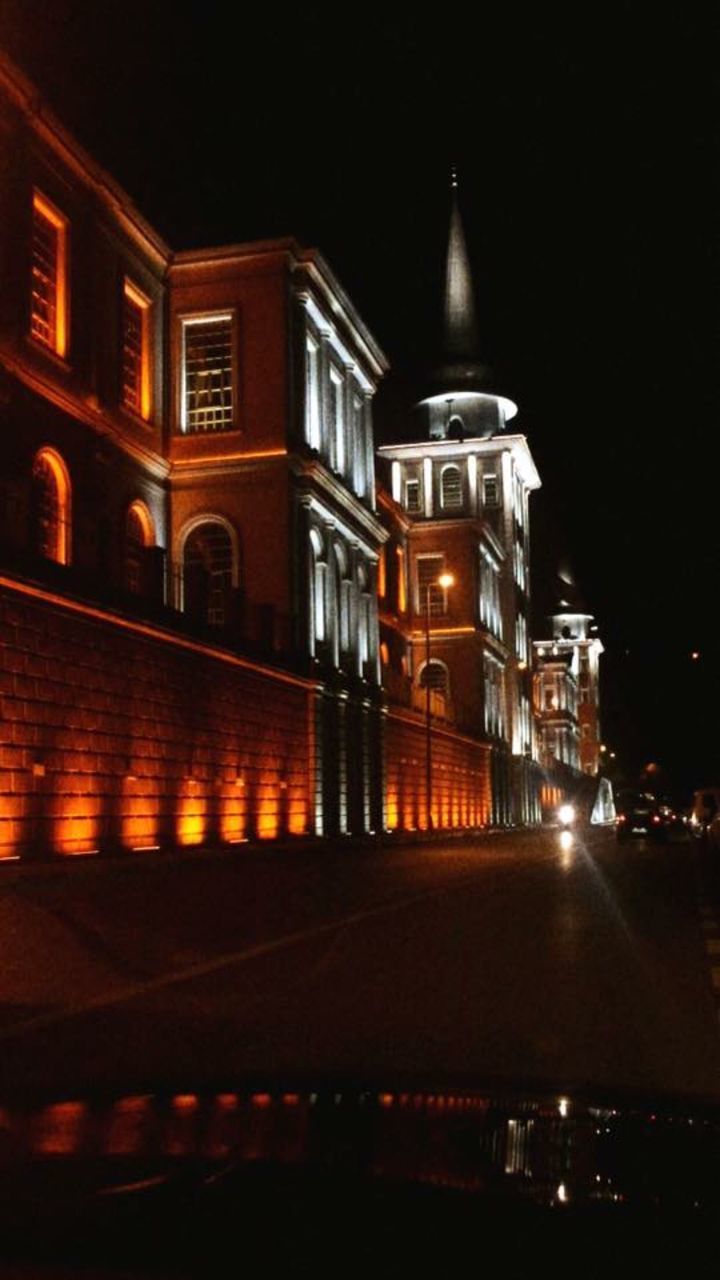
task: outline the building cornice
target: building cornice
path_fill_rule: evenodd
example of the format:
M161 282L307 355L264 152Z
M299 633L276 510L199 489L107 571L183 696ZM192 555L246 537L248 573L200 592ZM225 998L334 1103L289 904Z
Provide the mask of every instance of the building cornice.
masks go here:
M224 477L229 474L264 469L268 466L284 465L287 458L287 449L282 448L273 450L257 451L237 451L203 457L174 459L170 465L170 474L173 481L193 481Z
M37 89L11 61L0 51L0 87L28 121L36 134L83 184L91 190L139 249L149 256L160 271L165 272L171 255L170 248L138 210L129 196L120 186L84 149L64 127L45 103Z
M413 519L405 510L392 496L382 483L378 482L376 488L376 498L378 506L384 509L400 527L403 532L407 533L413 526Z
M347 333L351 334L355 345L370 369L377 383L390 368L388 359L360 316L345 290L320 252L315 249L307 249L298 247L291 268L298 276L295 286L296 295L301 302L307 297L307 290L303 290L300 280L304 274L330 311L333 319L340 322Z
M375 513L371 511L349 490L343 482L331 474L319 460L305 458L296 453L289 453L288 457L290 469L297 478L302 495L310 504L315 497L337 521L344 524L351 536L363 538L366 542L382 546L390 535Z
M428 440L379 446L378 451L382 457L401 461L416 460L425 457L435 457L448 460L470 456L496 455L505 452L510 453L516 463L522 479L530 490L541 488L541 482L526 439L523 435L502 434L486 438L480 437L461 441L451 440Z

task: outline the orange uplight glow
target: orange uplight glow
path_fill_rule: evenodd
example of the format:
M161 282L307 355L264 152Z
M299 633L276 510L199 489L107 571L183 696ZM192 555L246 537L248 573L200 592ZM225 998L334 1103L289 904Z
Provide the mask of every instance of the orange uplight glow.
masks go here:
M88 789L85 794L70 793L57 795L51 804L54 815L53 834L53 847L56 853L68 855L88 854L97 852L101 821L101 798L89 790L96 785L96 779L89 775L64 777L58 786L75 787L85 785Z
M270 1094L266 1093L257 1093L252 1095L250 1101L253 1108L258 1109L268 1109L272 1104L272 1098Z
M185 778L182 782L178 799L176 825L176 836L178 844L184 847L199 845L205 839L207 824L207 798L201 789L197 780L193 778Z
M157 848L159 813L159 798L156 779L127 775L122 779L120 802L120 817L121 839L123 847L138 851Z
M276 838L280 829L280 795L277 776L273 770L261 774L256 822L257 834L260 839L267 840Z
M172 1106L175 1111L182 1112L190 1112L196 1110L198 1106L198 1099L196 1095L192 1094L178 1094L173 1097L172 1102Z
M220 797L220 831L221 839L226 843L238 843L244 841L247 836L247 794L243 779L239 777L234 781L223 785Z
M39 1114L36 1121L37 1127L34 1137L33 1147L35 1151L44 1155L65 1155L74 1153L80 1144L82 1123L86 1114L86 1105L80 1102L66 1102L45 1107Z

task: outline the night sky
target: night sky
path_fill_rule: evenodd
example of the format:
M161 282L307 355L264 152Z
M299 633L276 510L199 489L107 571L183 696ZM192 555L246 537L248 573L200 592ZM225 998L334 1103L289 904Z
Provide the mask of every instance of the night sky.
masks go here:
M83 144L122 183L154 226L177 248L291 234L322 250L390 359L392 371L375 404L378 441L411 436L410 410L438 340L451 163L458 165L462 210L473 263L484 352L495 370L495 388L519 401L517 428L528 436L544 485L533 499L534 589L540 606L559 556L568 558L606 646L603 673L603 732L628 777L651 759L665 767L669 787L720 781L720 683L718 679L718 379L720 263L717 246L718 176L718 19L655 12L647 26L627 8L581 6L576 24L562 23L543 5L529 22L520 7L476 7L441 6L442 26L372 8L305 6L289 19L277 7L237 5L233 23L215 0L177 5L123 0L0 0L0 40Z

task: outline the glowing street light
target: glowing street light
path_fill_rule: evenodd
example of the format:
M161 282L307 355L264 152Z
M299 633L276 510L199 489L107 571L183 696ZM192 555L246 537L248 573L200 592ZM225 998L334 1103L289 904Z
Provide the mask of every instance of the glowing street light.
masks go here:
M448 572L443 572L433 581L426 583L426 655L425 672L426 694L426 826L428 831L433 829L431 792L432 786L432 746L431 723L431 693L430 670L431 642L430 637L431 591L434 586L439 587L445 592L454 585L455 580L454 575Z

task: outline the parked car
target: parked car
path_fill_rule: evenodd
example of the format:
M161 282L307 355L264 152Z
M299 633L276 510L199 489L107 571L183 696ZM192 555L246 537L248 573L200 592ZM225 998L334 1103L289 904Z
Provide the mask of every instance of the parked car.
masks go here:
M668 829L655 796L647 792L624 791L619 793L616 799L616 833L618 841L624 841L634 836L642 836L660 840L666 838Z

